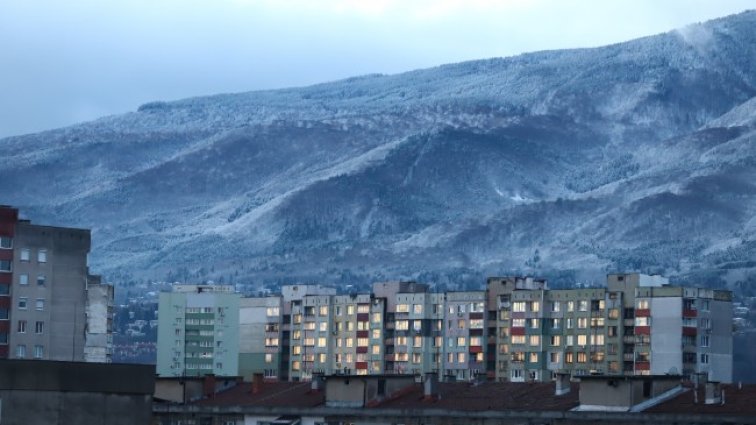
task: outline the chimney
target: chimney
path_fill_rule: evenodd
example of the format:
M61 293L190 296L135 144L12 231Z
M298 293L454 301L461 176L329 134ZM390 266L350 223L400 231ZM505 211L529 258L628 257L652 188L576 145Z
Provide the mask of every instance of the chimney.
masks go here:
M571 389L570 374L568 373L556 373L555 390L555 396L561 396L569 393Z
M707 382L705 390L705 404L718 404L722 403L722 395L721 384L718 382Z
M258 394L262 392L263 380L263 374L261 373L255 373L253 374L252 383L252 391L251 389L252 394Z
M423 382L424 394L424 400L430 400L438 398L438 375L435 373L425 373Z
M210 398L214 396L216 388L216 378L214 374L208 374L204 376L203 383L203 397Z
M311 384L311 391L316 392L322 391L324 386L324 377L322 373L318 372L314 372L312 373Z

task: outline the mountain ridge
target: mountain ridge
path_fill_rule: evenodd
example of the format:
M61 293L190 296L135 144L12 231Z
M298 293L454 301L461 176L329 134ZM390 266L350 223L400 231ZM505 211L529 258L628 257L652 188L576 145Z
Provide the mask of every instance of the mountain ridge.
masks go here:
M115 279L149 278L220 279L256 286L288 280L367 281L383 278L431 278L446 286L468 285L485 273L522 272L549 274L564 269L588 280L609 269L633 269L666 273L682 279L721 279L729 283L754 279L753 267L721 270L714 258L750 255L756 229L753 183L756 72L756 12L751 11L652 36L597 48L547 51L447 65L388 76L363 76L305 87L218 95L141 105L137 111L62 129L0 140L6 160L0 166L0 194L34 221L93 228L92 266Z

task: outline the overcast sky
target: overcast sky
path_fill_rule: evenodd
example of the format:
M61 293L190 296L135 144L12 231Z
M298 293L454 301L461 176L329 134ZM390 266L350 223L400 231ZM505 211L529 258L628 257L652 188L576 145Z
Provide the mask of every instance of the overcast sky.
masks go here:
M369 73L392 73L472 59L506 56L536 50L597 46L653 34L753 8L754 0L437 0L123 0L0 0L0 137L45 130L135 109L141 104L153 100L170 100L201 95L304 85Z

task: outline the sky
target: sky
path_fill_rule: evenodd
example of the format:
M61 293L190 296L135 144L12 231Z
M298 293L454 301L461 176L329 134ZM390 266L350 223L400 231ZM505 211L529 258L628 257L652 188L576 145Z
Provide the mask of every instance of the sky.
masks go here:
M756 7L754 0L373 0L0 0L0 137L32 133L135 110L140 104L157 100L172 100L196 96L306 85L371 73L396 73L466 60L508 56L539 50L598 46L655 34Z

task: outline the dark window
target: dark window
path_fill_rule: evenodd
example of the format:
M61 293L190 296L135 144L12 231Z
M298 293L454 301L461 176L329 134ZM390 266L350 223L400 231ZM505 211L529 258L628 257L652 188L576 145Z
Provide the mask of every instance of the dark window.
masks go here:
M12 247L12 238L5 236L0 236L0 249L11 249Z
M643 385L643 397L647 398L651 397L651 393L652 383L650 380L644 380Z
M0 272L10 272L11 270L11 261L7 260L0 260Z

